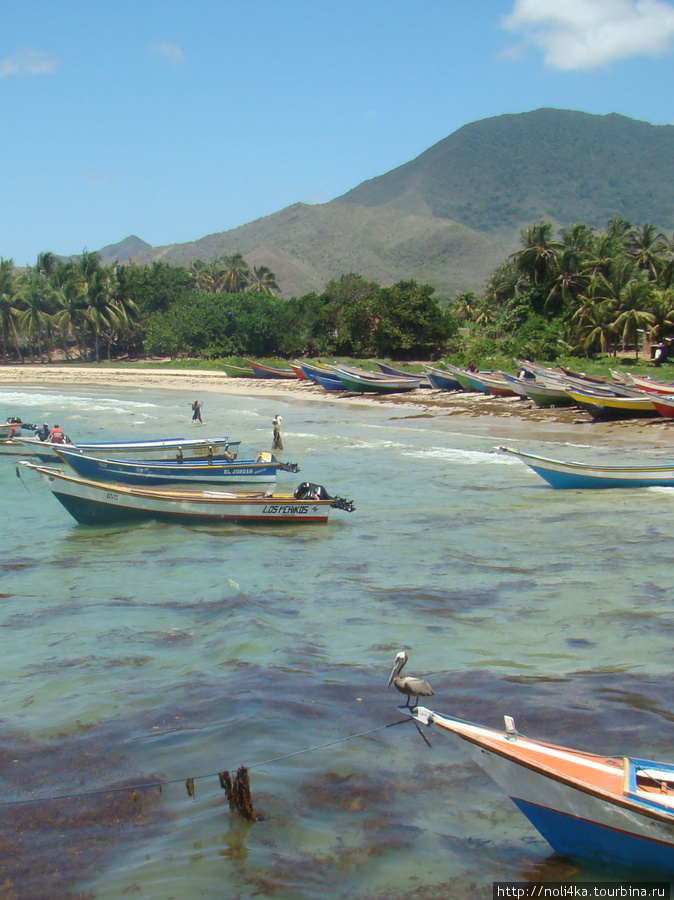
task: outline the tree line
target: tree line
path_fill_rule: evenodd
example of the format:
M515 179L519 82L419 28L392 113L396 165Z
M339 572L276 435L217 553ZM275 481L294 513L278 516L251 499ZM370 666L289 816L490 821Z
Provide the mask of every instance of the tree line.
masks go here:
M41 253L35 265L18 271L11 260L0 259L0 301L3 360L45 359L50 362L57 351L67 359L95 360L143 356L220 358L236 356L273 357L315 356L336 354L358 357L378 356L402 359L433 358L443 353L457 328L452 316L439 302L432 287L407 280L386 288L352 273L330 282L323 291L285 300L277 296L278 287L274 273L264 266L250 268L240 253L210 263L198 260L185 267L156 262L150 267L127 264L103 265L98 254L86 251L78 258L63 260L50 253Z
M522 248L513 254L492 274L482 295L464 293L457 296L451 307L454 317L486 346L491 345L504 353L551 361L561 355L590 356L637 348L641 331L654 343L674 334L674 238L670 239L652 223L634 228L624 217L613 217L600 232L584 224L577 224L555 235L551 222L543 221L521 232Z

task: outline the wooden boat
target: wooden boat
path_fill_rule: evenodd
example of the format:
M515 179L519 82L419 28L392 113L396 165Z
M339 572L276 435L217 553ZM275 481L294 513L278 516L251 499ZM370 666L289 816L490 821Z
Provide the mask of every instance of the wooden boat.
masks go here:
M232 458L230 454L237 455L240 441L232 441L227 438L195 439L174 438L144 441L98 442L93 443L81 442L59 445L33 438L19 438L38 457L46 461L55 461L54 447L65 446L86 454L108 458L147 459L160 459L171 460L196 458L201 459L212 457L216 459L220 457Z
M296 379L297 377L292 368L282 368L270 366L246 359L246 361L250 367L255 377L266 379Z
M167 460L117 460L87 455L63 446L54 445L54 452L59 460L69 466L81 477L94 480L144 486L167 485L187 487L204 484L234 485L243 484L272 484L276 482L278 471L299 472L297 464L279 462L270 452L261 452L255 459L230 461L222 460L187 459L181 463Z
M417 706L405 710L416 722L456 736L465 742L473 759L510 798L557 853L587 860L654 872L674 873L674 765L637 758L603 756L531 739L519 733L512 718L505 715L503 729L493 729Z
M353 503L342 498L331 497L323 487L304 482L291 494L278 494L268 491L231 492L218 490L193 490L156 487L139 487L87 479L67 473L62 469L21 461L20 465L37 473L64 507L81 524L103 524L147 519L181 523L210 524L222 522L263 523L323 523L327 521L331 508L353 511Z
M8 438L6 439L0 439L0 455L8 455L25 457L34 455L27 449L23 442L16 439Z
M614 420L638 417L651 417L659 415L650 396L621 396L586 392L569 387L568 391L569 395L579 407L590 413L595 420Z
M470 377L472 373L469 372L451 364L445 363L448 372L455 377L463 391L477 393L487 393L487 390L481 385L476 384Z
M314 371L311 376L312 381L327 391L336 391L343 392L345 389L342 380L335 374L328 371L324 372Z
M653 404L658 414L666 418L674 418L674 395L668 395L657 393L652 393L651 395Z
M657 394L674 395L674 383L662 382L648 377L635 375L628 373L629 379L636 387L649 392Z
M639 466L604 466L573 462L568 462L547 458L501 446L498 450L517 457L554 488L570 489L587 488L614 488L637 487L674 487L674 463L669 465Z
M222 370L230 377L244 378L243 377L249 378L253 376L250 367L242 367L227 363L222 363Z
M427 365L423 368L425 368L426 375L432 388L436 390L447 391L456 391L462 389L458 380L450 372Z
M381 375L369 376L357 374L353 369L348 370L334 365L331 370L341 380L344 390L359 393L377 393L386 394L412 391L420 387L419 379L413 378L397 378Z
M550 383L546 383L537 379L521 379L522 389L528 398L532 400L536 406L543 408L548 407L569 406L573 406L575 402L562 383L556 384Z
M483 392L496 396L516 396L516 392L508 381L503 373L499 372L492 372L488 373L470 373L469 378L476 384L480 385Z
M418 378L420 383L420 387L432 387L426 374L418 375L414 375L381 362L377 360L377 364L382 374L398 378L402 377L403 378L409 377Z

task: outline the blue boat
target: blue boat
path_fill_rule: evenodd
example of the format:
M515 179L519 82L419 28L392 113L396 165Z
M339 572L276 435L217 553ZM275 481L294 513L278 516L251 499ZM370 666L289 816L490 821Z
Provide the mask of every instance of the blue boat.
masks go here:
M220 459L186 459L181 462L162 460L124 460L96 457L65 448L61 445L53 448L58 459L74 470L80 477L91 480L138 486L165 486L186 487L207 484L214 485L275 484L278 471L298 472L298 466L293 463L280 463L270 452L262 452L253 460L241 460L227 461Z
M501 446L500 450L518 458L554 488L562 489L660 487L674 487L674 463L663 465L615 466L603 466L550 459Z
M434 390L449 391L458 391L462 389L458 380L451 374L435 367L425 366L426 375L431 386Z

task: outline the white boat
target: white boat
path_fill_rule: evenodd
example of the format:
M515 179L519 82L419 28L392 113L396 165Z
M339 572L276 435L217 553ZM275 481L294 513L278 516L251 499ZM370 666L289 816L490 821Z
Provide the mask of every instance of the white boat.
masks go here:
M234 454L229 458L234 458L241 442L222 437L205 439L191 439L177 438L140 441L104 442L80 442L64 444L53 444L48 441L40 441L37 437L19 438L34 454L46 461L56 461L57 457L53 450L53 446L60 447L66 446L71 450L77 450L88 455L108 458L145 459L160 459L173 460L197 458L201 459L225 457L229 454Z
M323 523L327 521L331 508L353 511L353 504L341 498L331 497L323 487L304 482L291 494L275 494L272 490L236 492L217 490L178 489L139 487L116 483L94 481L65 473L62 469L21 461L20 465L37 473L59 501L77 521L83 524L99 524L150 519L191 524L227 522L260 523Z
M674 463L659 465L602 465L556 460L520 451L500 445L499 450L518 458L554 488L569 489L597 488L662 487L674 487Z

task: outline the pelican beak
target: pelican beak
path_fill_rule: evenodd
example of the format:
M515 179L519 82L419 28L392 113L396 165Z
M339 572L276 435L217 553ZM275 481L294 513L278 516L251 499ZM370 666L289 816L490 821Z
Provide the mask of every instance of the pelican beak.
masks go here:
M396 676L398 675L404 664L405 660L403 659L397 659L391 672L390 677L388 681L387 687L391 685Z

